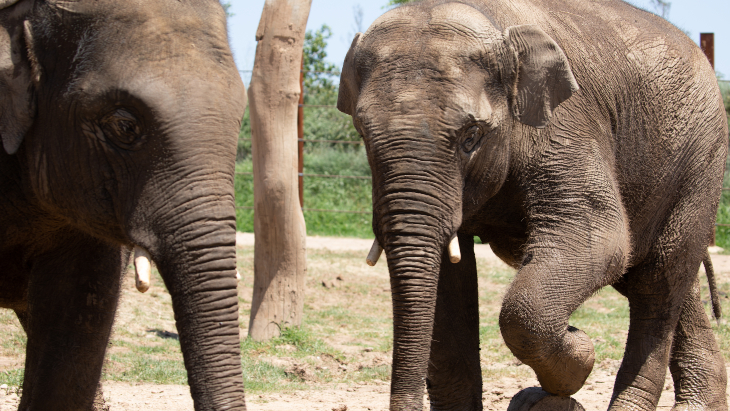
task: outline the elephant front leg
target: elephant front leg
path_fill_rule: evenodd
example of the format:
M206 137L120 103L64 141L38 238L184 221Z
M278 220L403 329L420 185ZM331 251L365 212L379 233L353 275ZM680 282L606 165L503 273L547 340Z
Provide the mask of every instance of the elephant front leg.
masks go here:
M100 378L105 350L110 334L119 295L122 263L127 255L118 247L91 238L78 236L62 239L63 246L35 258L33 262L28 294L28 308L24 315L28 339L23 394L19 410L92 410L95 395Z
M701 302L699 281L696 280L684 302L677 327L675 332L670 363L670 369L674 382L676 403L674 411L695 410L728 410L726 396L727 374L724 360Z
M427 378L427 386L432 410L482 410L482 383L479 352L479 323L477 277L476 264L474 254L474 242L472 236L458 236L462 254L462 260L456 264L451 263L447 255L443 256L440 268L434 324Z
M570 316L581 304L602 287L613 282L622 273L628 249L628 237L619 221L614 221L616 229L602 232L592 231L591 227L571 227L570 233L587 234L589 242L582 242L580 238L566 236L569 241L548 236L533 239L525 252L525 259L504 299L500 316L500 328L505 342L515 356L533 369L544 391L554 395L569 396L579 391L592 370L594 362L594 351L592 342L584 332L568 325ZM604 222L604 227L612 226Z

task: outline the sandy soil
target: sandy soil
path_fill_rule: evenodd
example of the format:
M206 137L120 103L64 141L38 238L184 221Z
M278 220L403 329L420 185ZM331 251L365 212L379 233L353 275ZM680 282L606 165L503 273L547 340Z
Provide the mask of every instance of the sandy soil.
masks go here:
M247 396L247 406L250 411L291 411L300 410L323 411L384 411L388 409L389 391L389 384L384 382L352 385L338 384L334 386L314 387L310 390L285 393ZM104 382L104 388L106 403L110 410L140 411L154 408L169 411L193 411L193 405L188 388L184 386L139 384L132 384L116 382ZM574 396L584 407L587 411L606 409L609 403L618 362L613 362L609 360L597 366L584 387ZM536 379L524 379L506 378L498 382L485 383L482 397L485 410L506 410L512 397L522 389L538 385ZM0 411L8 411L17 409L18 396L0 388ZM670 410L673 404L673 388L671 379L667 377L665 388L658 407L659 410ZM424 395L424 405L427 410L427 400Z
M348 385L344 384L330 385L314 384L310 390L247 396L247 403L249 411L288 411L292 410L335 411L388 410L389 382L377 382ZM192 400L187 386L136 384L108 381L103 383L106 404L111 411L121 410L130 411L157 409L173 411L193 411ZM574 396L588 411L606 409L610 400L616 371L619 365L618 361L606 360L596 366L583 389ZM534 378L504 378L498 381L484 382L483 397L484 410L506 410L511 398L525 388L539 385ZM373 240L314 237L307 237L308 248L330 249L334 251L351 250L362 250L364 258ZM713 263L719 282L730 282L730 256L712 255ZM17 410L18 397L14 391L0 386L0 411ZM668 375L658 409L671 409L673 402L673 384ZM500 264L487 245L475 245L476 257ZM245 247L254 245L253 234L237 233L237 245ZM17 363L18 359L0 357L0 365L11 366ZM424 396L424 406L427 400Z

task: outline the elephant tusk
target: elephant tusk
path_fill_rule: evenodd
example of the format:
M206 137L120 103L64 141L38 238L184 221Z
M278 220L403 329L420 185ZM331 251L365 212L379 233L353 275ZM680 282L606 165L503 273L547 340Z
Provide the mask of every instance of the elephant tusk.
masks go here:
M369 266L375 266L381 255L383 251L383 249L378 242L377 239L375 239L368 255L366 261Z
M238 270L236 270L236 279L239 280L241 279L241 276Z
M454 237L451 241L448 247L449 254L451 263L459 263L461 259L461 255L458 237Z
M147 251L140 247L136 246L134 249L134 258L136 287L140 293L146 292L150 286L150 276L151 272L150 255Z

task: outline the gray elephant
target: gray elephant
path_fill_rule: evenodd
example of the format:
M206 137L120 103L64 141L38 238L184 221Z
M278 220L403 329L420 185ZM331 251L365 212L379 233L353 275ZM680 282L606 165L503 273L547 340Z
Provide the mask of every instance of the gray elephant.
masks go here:
M355 38L342 68L338 109L350 115L364 141L373 176L373 228L377 243L386 251L391 282L395 329L390 410L420 410L424 383L428 390L432 410L480 410L482 390L479 357L477 280L472 237L479 236L500 258L519 270L504 299L499 321L504 340L515 356L534 370L544 391L566 397L581 389L594 364L594 349L587 334L568 325L571 313L600 288L611 285L630 300L630 326L625 354L615 384L610 410L655 410L669 364L676 389L676 410L695 409L727 410L725 364L700 301L697 273L713 229L727 151L728 127L713 69L697 46L669 22L617 0L429 0L390 10Z
M91 410L120 292L120 281L133 248L137 249L139 266L154 260L171 294L190 387L197 410L245 410L240 354L235 255L235 217L233 182L237 136L246 102L245 91L228 46L225 13L217 0L178 1L174 0L119 1L105 0L0 0L0 132L4 149L0 155L0 306L16 311L28 338L21 410Z

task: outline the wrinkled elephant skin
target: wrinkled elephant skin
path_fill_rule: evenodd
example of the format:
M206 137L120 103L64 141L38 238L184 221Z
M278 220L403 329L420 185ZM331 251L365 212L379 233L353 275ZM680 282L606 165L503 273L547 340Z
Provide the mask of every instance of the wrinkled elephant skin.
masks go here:
M0 157L0 306L15 310L28 337L21 410L91 410L120 292L120 282L134 248L157 265L171 295L184 359L196 410L244 410L245 406L240 358L235 257L235 216L233 181L237 137L246 103L245 91L228 46L225 14L218 1L15 0L0 3L0 134L3 144Z
M497 255L519 271L505 296L499 320L503 338L514 355L534 370L544 391L566 397L581 389L594 364L594 348L588 335L568 324L571 313L602 287L612 285L630 300L630 326L624 359L617 376L610 410L655 410L668 364L675 382L677 409L726 410L724 362L700 301L697 272L713 230L727 152L728 127L714 72L699 48L680 31L662 19L620 1L546 0L428 0L391 9L355 38L343 64L338 109L350 115L366 146L373 175L373 230L388 259L394 312L394 345L390 410L420 410L423 386L428 388L432 410L482 410L474 235L488 243ZM462 260L451 264L446 248L458 236Z

